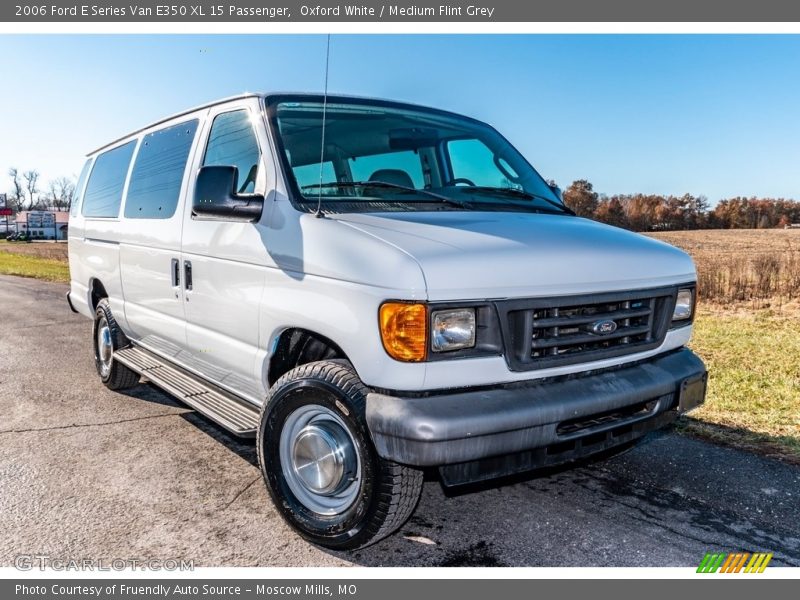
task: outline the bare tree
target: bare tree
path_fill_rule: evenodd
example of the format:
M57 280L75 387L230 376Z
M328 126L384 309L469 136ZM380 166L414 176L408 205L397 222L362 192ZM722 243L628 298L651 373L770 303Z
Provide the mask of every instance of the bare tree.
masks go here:
M49 182L49 203L54 209L60 211L69 210L74 197L76 187L73 179L69 177L63 176Z
M40 174L36 168L23 172L23 177L25 181L25 185L28 193L29 203L31 210L38 202L33 197L40 192L37 186Z
M49 180L47 186L47 192L44 197L44 207L48 209L53 208L54 210L58 202L58 191L57 187L56 180ZM40 202L42 198L40 194Z
M8 199L8 207L17 211L24 210L25 202L24 188L19 171L16 167L13 167L8 170L8 175L12 181L13 190L10 197Z

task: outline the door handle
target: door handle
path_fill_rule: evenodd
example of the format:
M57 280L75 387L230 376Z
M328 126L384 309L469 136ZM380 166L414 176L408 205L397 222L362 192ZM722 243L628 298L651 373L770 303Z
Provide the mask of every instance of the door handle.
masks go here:
M179 261L177 258L173 258L171 262L171 278L173 287L180 287L180 270Z
M192 266L191 261L184 261L184 283L185 289L191 291L193 287L192 283Z

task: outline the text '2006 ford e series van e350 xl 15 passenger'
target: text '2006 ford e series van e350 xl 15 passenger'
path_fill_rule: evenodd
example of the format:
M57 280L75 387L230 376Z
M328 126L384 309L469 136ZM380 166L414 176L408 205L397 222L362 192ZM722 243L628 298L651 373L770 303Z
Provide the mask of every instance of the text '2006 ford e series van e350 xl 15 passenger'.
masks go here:
M80 177L69 223L70 307L94 320L93 344L99 378L112 390L133 386L143 377L235 434L255 437L263 479L279 512L304 538L328 548L355 549L393 533L410 517L421 493L424 468L437 468L444 485L456 486L566 462L630 443L705 401L706 369L688 348L695 306L695 267L686 253L661 242L575 216L519 152L490 125L448 112L388 101L321 95L243 95L180 113L91 152Z

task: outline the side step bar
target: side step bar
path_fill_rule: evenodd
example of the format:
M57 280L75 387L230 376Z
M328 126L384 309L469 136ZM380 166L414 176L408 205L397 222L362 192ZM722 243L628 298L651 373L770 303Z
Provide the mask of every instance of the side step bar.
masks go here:
M212 386L156 355L136 346L130 346L112 354L115 360L138 373L154 384L237 436L244 437L255 437L259 421L259 408Z

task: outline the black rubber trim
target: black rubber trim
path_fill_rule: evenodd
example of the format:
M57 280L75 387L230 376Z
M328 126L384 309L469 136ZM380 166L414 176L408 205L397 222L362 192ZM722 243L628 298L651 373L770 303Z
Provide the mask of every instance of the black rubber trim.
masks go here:
M79 312L74 306L72 303L70 295L71 291L67 291L69 292L66 292L66 298L68 305L70 309L73 313L77 313Z
M427 398L412 398L370 393L367 399L366 413L367 423L378 453L386 459L415 466L439 466L527 450L580 437L581 433L559 436L556 430L560 422L610 411L645 401L658 400L652 412L625 422L630 423L645 419L676 406L682 382L702 376L706 371L703 361L686 348L625 368L557 381L534 380L523 386L470 390ZM625 423L618 422L608 426L615 427Z
M614 449L634 442L650 432L668 425L678 419L679 411L671 409L639 422L622 425L601 434L588 435L571 443L561 443L521 452L439 467L439 471L442 482L446 487L469 485L493 479L515 475L542 468L551 467L577 461L596 454Z

